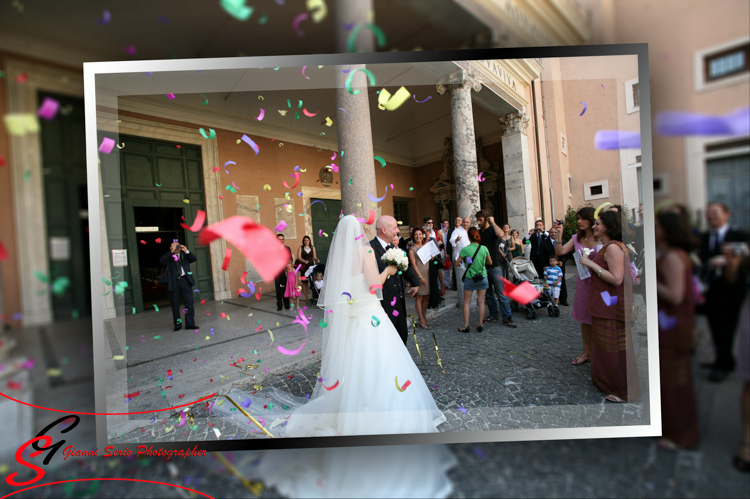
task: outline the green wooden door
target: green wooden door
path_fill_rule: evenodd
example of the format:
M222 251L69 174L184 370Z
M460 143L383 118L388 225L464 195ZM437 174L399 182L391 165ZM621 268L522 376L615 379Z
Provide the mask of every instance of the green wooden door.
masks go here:
M75 318L79 316L90 316L91 296L88 231L87 186L85 155L84 108L83 99L68 96L39 92L38 96L40 104L46 96L60 102L60 110L52 121L40 119L40 136L47 235L49 273L47 277L50 283L56 283L51 294L52 309L55 320Z
M122 279L129 283L122 298L126 314L134 306L138 312L143 311L142 275L137 246L142 239L148 244L157 244L147 233L136 233L136 208L165 208L180 209L187 225L191 225L199 210L206 210L200 147L144 138L120 135L119 140L124 147L109 155L100 154L102 177L110 254L110 264L112 264L112 249L128 249L128 266L111 269L113 273L122 272ZM196 246L197 234L184 230L178 238L199 259L191 267L200 295L196 294L197 299L213 299L213 284L209 246L201 247ZM172 241L169 237L162 237L160 244L165 254ZM113 136L99 131L99 141L105 136Z
M339 221L339 217L341 210L341 200L320 199L323 204L319 203L311 204L311 211L313 231L313 243L320 261L325 265L332 238ZM329 236L327 237L319 234L321 230ZM310 202L312 203L318 199L311 199Z

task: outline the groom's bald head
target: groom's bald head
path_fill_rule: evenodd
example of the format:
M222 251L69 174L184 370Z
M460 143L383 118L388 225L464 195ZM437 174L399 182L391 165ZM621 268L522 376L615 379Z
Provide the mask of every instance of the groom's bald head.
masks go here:
M397 222L395 218L387 215L383 215L378 218L376 222L377 235L385 241L390 242L393 237L399 232Z

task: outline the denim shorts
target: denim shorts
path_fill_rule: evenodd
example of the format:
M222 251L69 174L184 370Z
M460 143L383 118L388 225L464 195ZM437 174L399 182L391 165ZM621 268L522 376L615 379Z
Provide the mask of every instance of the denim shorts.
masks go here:
M478 282L474 282L471 277L467 276L464 281L463 285L465 291L476 291L488 289L489 285L487 277L485 276L482 281Z

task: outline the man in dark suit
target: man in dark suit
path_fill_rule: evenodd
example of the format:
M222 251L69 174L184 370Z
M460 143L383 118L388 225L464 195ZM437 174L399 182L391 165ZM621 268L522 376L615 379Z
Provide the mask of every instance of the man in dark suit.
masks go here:
M284 296L287 278L286 277L286 266L281 270L280 274L275 277L275 288L277 304L277 311L282 311L282 303L286 310L290 310L290 299ZM284 244L285 251L287 252L289 260L293 263L292 253L290 247ZM286 237L282 234L277 234L277 238L283 245Z
M166 267L169 297L173 315L174 331L179 331L182 327L180 315L180 296L182 296L187 311L185 315L185 323L186 329L199 329L194 320L194 303L192 286L196 285L189 265L197 261L197 257L184 246L175 241L170 246L170 250L160 258L160 264Z
M446 235L445 240L446 255L453 263L453 254L454 250L453 246L450 242L454 232L457 228L461 228L463 223L462 217L456 216L454 222L454 226L450 227L450 228ZM455 292L458 289L456 280L455 265L451 265L451 278L452 288Z
M703 234L701 240L700 255L703 265L702 280L708 284L705 307L715 349L716 357L715 362L701 365L711 369L709 380L713 382L722 382L735 367L735 359L732 352L733 343L739 312L745 293L745 281L742 277L731 283L726 280L722 271L727 259L722 254L722 245L729 243L748 242L748 235L742 231L729 227L729 221L731 214L729 208L722 203L714 202L709 204L706 210L706 218L710 230Z
M527 240L531 242L531 253L530 258L535 268L540 279L543 279L543 268L549 265L549 257L555 254L554 247L549 236L549 232L545 232L544 223L541 219L535 221L534 232L523 239L524 245Z
M405 345L408 337L407 317L405 300L406 286L406 280L412 285L408 293L412 298L417 292L420 284L415 272L410 267L405 271L391 276L385 281L382 291L383 299L381 303L384 310L397 330ZM394 247L390 242L398 231L398 226L395 218L388 216L380 216L376 222L377 236L370 243L377 261L379 272L385 271L386 265L381 259L386 251ZM398 311L398 316L393 315L394 310ZM395 296L395 304L391 305Z

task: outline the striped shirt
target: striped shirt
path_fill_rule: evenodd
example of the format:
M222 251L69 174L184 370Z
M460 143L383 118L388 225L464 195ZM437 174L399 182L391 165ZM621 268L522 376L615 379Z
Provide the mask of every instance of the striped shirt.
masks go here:
M561 287L561 282L557 284L558 278L562 278L563 274L562 271L559 267L555 266L556 267L547 267L545 271L544 270L544 275L546 279L547 284L551 287Z

